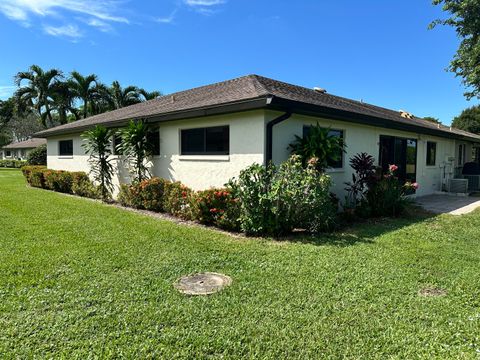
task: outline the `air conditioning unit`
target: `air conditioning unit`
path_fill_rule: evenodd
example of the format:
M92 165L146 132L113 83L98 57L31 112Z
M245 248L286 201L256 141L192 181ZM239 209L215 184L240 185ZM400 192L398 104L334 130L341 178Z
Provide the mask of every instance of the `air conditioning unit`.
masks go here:
M448 192L455 193L468 193L468 179L450 179L448 183Z

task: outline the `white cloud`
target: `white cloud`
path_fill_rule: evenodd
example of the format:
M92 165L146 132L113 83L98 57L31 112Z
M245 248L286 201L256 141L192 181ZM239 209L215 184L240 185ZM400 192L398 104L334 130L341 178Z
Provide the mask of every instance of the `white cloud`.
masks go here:
M216 7L219 7L218 6L226 3L226 0L184 0L185 4L199 13L205 15L211 15L217 12Z
M174 10L169 16L165 17L161 17L155 18L155 21L160 23L169 24L173 23L174 22L177 11L178 10Z
M83 35L78 26L74 25L69 25L54 27L56 26L45 25L43 28L45 32L46 33L53 36L61 36L68 37L74 39L82 37Z
M44 31L48 34L55 36L64 35L70 37L80 37L81 33L77 25L72 25L68 15L87 16L87 19L81 21L101 31L105 32L112 31L112 23L120 23L129 24L130 22L127 18L118 14L120 1L114 0L0 0L0 13L2 13L7 17L24 25L29 26L35 18L43 18L52 17L63 20L65 25L56 27L50 26L44 26Z

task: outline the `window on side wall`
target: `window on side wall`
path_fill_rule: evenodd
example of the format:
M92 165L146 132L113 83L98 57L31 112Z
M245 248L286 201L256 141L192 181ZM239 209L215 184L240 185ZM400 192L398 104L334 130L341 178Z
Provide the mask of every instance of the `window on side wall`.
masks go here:
M464 144L460 144L458 147L458 166L463 166L465 161L466 149L466 145Z
M229 155L229 126L219 126L217 127L213 127L189 129L181 130L181 155Z
M337 169L342 169L343 167L343 159L344 155L343 151L340 150L338 156L339 160L335 161L329 161L328 165L330 168ZM332 136L337 137L341 139L344 140L344 132L343 130L335 129L330 129L329 131L329 135ZM308 136L309 133L312 126L306 125L303 128L303 136L304 138Z
M73 156L73 140L63 140L59 141L59 155L62 156Z
M426 165L429 166L435 166L436 164L436 145L438 145L434 142L427 141L426 160Z
M153 145L153 155L156 156L160 155L160 142L159 131L157 130L153 131L151 131L148 135L148 142Z
M7 157L11 157L12 155L11 151L7 150L5 153L6 158Z

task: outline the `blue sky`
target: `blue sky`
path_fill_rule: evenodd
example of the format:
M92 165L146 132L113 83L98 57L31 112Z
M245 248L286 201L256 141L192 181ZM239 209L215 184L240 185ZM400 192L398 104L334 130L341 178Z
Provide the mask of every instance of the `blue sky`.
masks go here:
M55 67L66 71L76 70L85 74L96 73L105 84L118 79L123 86L131 84L168 93L253 73L312 88L318 86L327 89L329 93L356 99L397 110L402 109L419 116L435 116L447 124L466 107L477 104L479 100L465 101L460 80L444 70L454 54L459 42L452 28L439 27L431 31L426 28L431 20L445 15L428 0L337 0L333 1L321 0L140 0L0 0L0 99L11 95L14 74L35 63L45 68Z

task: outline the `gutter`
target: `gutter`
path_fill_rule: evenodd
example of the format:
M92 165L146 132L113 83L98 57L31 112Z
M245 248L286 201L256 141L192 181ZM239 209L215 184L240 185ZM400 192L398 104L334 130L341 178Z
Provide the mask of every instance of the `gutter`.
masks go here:
M292 114L292 112L288 110L287 112L286 112L282 115L268 122L266 126L266 159L265 164L269 164L272 160L273 154L273 127L278 124L290 118ZM267 104L271 104L272 98L267 99Z

